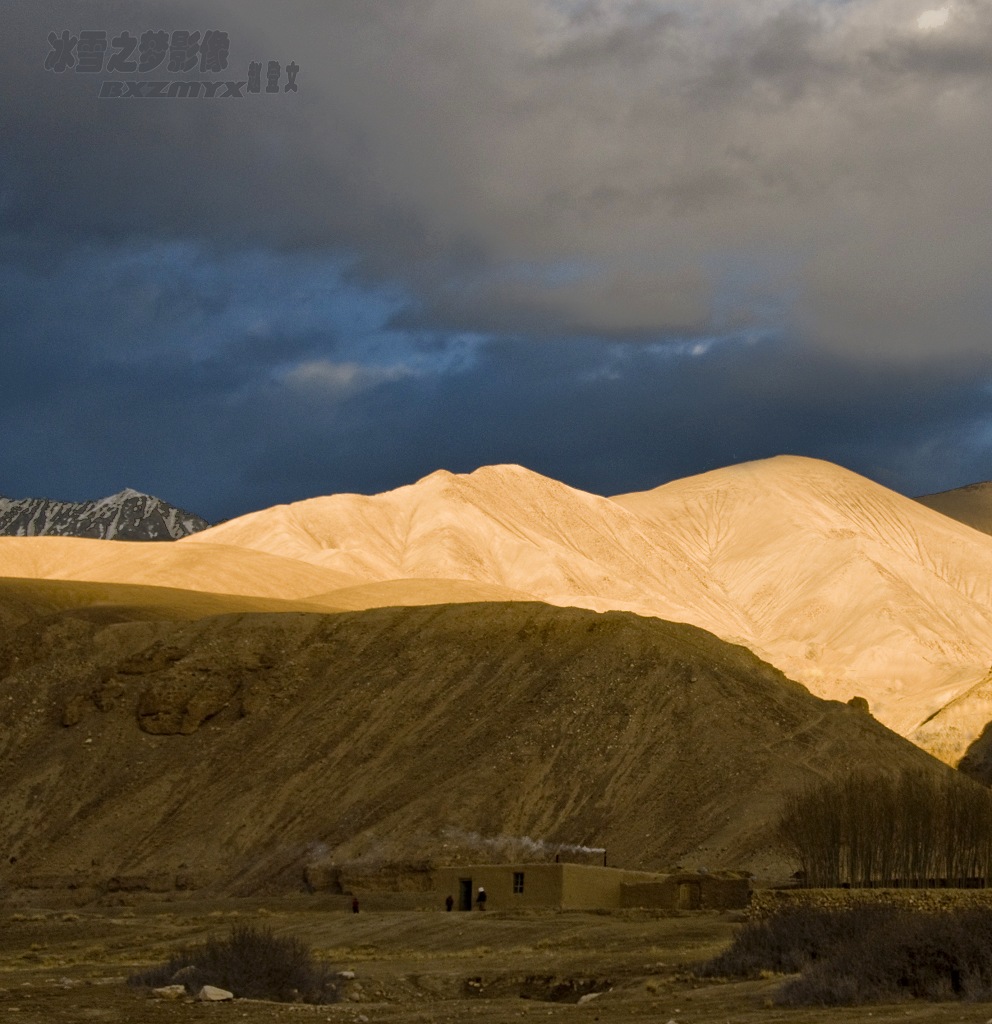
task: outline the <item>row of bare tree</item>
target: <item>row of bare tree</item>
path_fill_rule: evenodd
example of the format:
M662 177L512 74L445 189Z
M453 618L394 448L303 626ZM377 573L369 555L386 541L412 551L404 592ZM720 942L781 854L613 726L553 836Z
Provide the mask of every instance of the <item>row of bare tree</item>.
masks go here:
M992 791L964 777L948 772L944 777L914 772L895 777L859 772L800 791L787 799L779 821L779 836L784 847L797 858L806 885L813 887L865 886L889 883L909 886L983 884L986 878L992 885Z

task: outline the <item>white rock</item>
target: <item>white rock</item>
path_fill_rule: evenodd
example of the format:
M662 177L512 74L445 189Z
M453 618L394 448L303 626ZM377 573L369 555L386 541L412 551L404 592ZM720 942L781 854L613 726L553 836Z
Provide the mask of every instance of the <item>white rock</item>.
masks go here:
M232 992L210 985L204 985L200 990L196 997L198 1001L222 1001L231 1000L235 997Z

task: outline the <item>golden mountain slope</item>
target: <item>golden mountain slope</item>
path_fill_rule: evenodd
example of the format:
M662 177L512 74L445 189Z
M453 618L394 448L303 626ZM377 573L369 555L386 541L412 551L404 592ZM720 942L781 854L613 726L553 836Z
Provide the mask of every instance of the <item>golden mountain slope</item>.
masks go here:
M678 544L644 536L639 519L608 499L583 492L515 465L487 466L465 476L439 471L414 484L375 496L340 494L255 512L182 540L181 547L194 550L205 544L219 544L298 559L372 581L418 578L460 579L508 588L553 604L632 610L695 623L733 635L737 615Z
M983 678L992 662L992 539L864 478L826 462L798 457L778 457L680 480L648 492L619 496L613 500L653 523L659 533L678 536L685 550L747 619L746 644L822 697L845 699L857 693L867 698L876 717L905 736ZM953 761L986 724L982 720L952 748L940 737L932 736Z
M946 704L914 730L908 738L939 758L956 765L964 772L992 786L992 670L984 678Z
M123 542L64 537L0 537L0 577L7 577L121 583L227 594L294 599L360 582L348 575L269 553L208 543L191 550L174 543Z
M33 615L26 595L0 593L0 733L5 798L0 804L0 885L7 891L28 885L77 886L84 894L109 886L171 888L178 884L241 892L299 888L307 866L418 858L450 863L480 858L480 844L509 837L609 848L611 862L637 867L750 867L767 878L793 869L772 849L769 831L784 793L807 781L862 766L942 772L945 767L862 712L816 698L750 654L694 627L620 613L605 614L526 603L469 604L330 614L242 614L174 621L114 608L68 609L49 614L44 599Z

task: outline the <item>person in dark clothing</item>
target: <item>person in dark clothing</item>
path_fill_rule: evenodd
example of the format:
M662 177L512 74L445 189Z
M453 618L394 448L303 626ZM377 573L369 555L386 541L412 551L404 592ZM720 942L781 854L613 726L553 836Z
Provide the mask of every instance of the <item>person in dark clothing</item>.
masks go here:
M359 913L359 901L356 895L352 901L352 912L356 914Z
M479 910L484 911L486 907L487 894L484 888L480 886L477 893L476 902Z
M453 908L454 902L453 896L449 894L446 898L445 903L445 907L447 912L451 912Z

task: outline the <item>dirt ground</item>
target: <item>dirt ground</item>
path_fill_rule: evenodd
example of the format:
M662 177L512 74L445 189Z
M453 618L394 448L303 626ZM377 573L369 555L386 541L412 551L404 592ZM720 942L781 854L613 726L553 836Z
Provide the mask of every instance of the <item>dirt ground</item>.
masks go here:
M692 980L685 967L722 949L738 926L730 915L700 913L669 917L646 911L597 912L457 913L389 910L387 897L366 900L359 915L350 914L345 898L296 897L271 900L153 903L91 908L0 907L0 1020L24 1024L75 1024L86 1021L125 1021L141 1024L181 1021L282 1022L330 1021L344 1024L454 1024L568 1019L577 1022L659 1021L663 1024L730 1024L777 1021L804 1024L869 1020L873 1023L963 1021L985 1024L992 1018L992 1004L915 1003L846 1009L787 1009L774 1006L774 994L782 979L714 984ZM277 934L293 934L309 942L335 969L354 972L355 980L344 982L343 1002L326 1006L287 1005L244 1000L218 1004L162 1000L126 984L128 974L165 959L180 946L213 935L224 936L233 922L271 926Z

